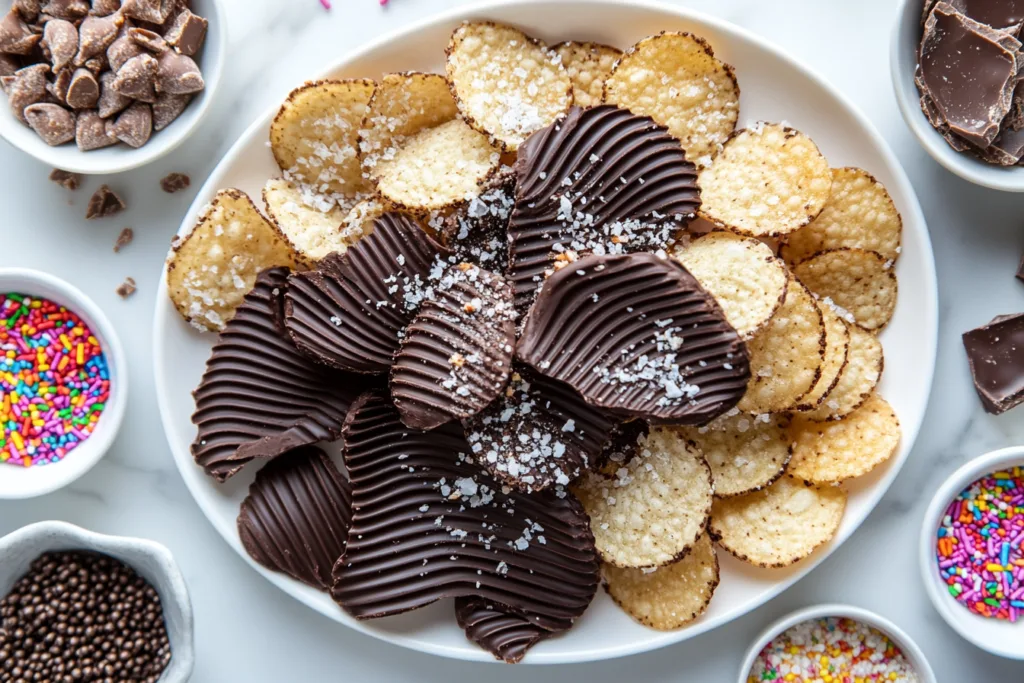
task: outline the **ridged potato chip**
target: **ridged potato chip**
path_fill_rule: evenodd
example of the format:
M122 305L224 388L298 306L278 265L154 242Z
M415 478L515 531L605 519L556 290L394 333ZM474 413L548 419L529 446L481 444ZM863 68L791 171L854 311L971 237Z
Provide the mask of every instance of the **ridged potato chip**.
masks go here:
M727 232L711 232L693 241L673 254L720 304L730 324L746 339L751 337L769 321L784 301L789 277L784 263L776 257L768 246L756 239L746 238Z
M808 289L792 277L788 285L785 301L765 327L746 344L750 358L751 377L746 393L738 405L741 410L754 414L780 412L792 409L815 385L821 375L825 357L826 337L823 315Z
M756 237L778 237L795 231L809 223L821 213L830 195L832 182L828 163L813 141L802 133L786 126L762 122L732 135L712 164L700 172L699 181L702 192L701 216L721 228Z
M408 138L426 129L433 128L456 118L458 111L447 80L444 75L413 72L386 74L378 84L368 105L368 111L362 123L358 139L358 148L363 168L371 179L378 175L377 167L379 162L393 159Z
M269 218L287 238L305 262L310 263L334 252L344 253L349 245L342 230L346 213L335 204L329 203L321 209L316 197L305 194L299 186L283 178L276 178L268 181L262 192L264 202Z
M213 201L204 210L192 231L174 244L167 266L168 292L178 311L187 321L200 330L219 331L234 314L236 308L253 286L260 271L275 266L296 267L296 256L290 243L273 224L266 220L246 194L236 189L225 189L218 192Z
M499 166L500 154L490 143L487 137L460 120L456 119L418 133L407 140L391 159L378 161L376 183L379 194L387 201L414 211L428 211L450 207L477 195L481 185Z
M506 150L515 151L528 135L546 126L566 112L573 103L572 83L557 54L535 39L512 27L489 22L468 22L459 26L453 33L447 49L446 72L462 117L476 129L489 135Z
M574 104L583 107L595 106L602 103L603 99L604 84L616 61L622 54L620 49L598 43L569 41L558 45L553 49L559 55L572 83Z
M819 296L830 299L833 303L851 314L857 324L868 330L877 331L884 327L891 318L897 301L898 285L896 276L892 269L892 261L875 252L852 248L840 248L817 253L793 267L793 272L809 289Z
M598 552L606 563L625 568L645 568L665 566L681 559L705 531L713 494L710 470L702 455L677 432L668 428L652 428L638 454L616 472L613 478L589 472L574 489L589 515Z
M801 411L814 410L837 385L842 371L847 362L850 343L850 332L847 324L830 304L819 299L818 306L822 313L825 332L825 354L821 369L821 373L813 388L801 400L795 409Z
M696 543L687 556L678 562L651 572L640 569L627 569L606 565L603 569L606 590L618 605L640 623L658 630L673 630L695 620L705 612L719 583L719 564L713 542L706 533Z
M791 443L786 431L789 420L788 416L767 414L755 416L737 411L719 418L704 426L679 429L683 436L697 445L710 466L716 497L726 497L739 495L760 489L771 484L784 473L791 454Z
M740 89L732 67L716 58L711 47L704 39L688 33L664 32L639 41L619 59L605 83L605 101L628 109L638 115L649 116L680 140L689 160L701 167L709 165L733 132L738 118Z
M790 476L784 476L766 489L736 497L715 500L710 525L711 532L722 547L739 559L759 567L772 568L789 566L810 555L815 549L832 539L839 527L845 510L847 495L841 488L809 485Z
M789 436L793 443L793 453L788 472L793 476L815 484L834 484L866 474L892 456L899 445L901 433L899 420L890 405L876 393L872 393L861 406L841 420L832 422L817 422L795 417L789 428Z
M880 380L884 366L883 348L877 338L867 331L854 324L847 324L850 335L849 349L847 361L841 372L835 387L824 398L815 410L800 414L805 419L819 421L840 419L851 413L863 404Z
M363 193L368 190L358 155L358 135L375 87L374 81L367 79L325 80L309 82L291 92L271 124L270 141L273 154L285 177L330 201L347 208Z
M902 220L889 193L882 184L864 170L857 168L837 168L832 170L832 181L830 197L821 213L809 224L790 234L779 253L789 264L796 264L818 252L843 247L859 248L874 251L891 260L897 259L900 251Z

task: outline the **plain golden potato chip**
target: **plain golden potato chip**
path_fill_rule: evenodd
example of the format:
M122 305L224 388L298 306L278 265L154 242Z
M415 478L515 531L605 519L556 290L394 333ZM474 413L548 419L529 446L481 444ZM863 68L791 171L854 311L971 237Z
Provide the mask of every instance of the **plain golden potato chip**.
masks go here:
M764 568L772 568L789 566L810 555L815 549L832 539L839 527L845 510L847 495L840 487L809 485L788 475L781 478L766 489L736 497L715 499L710 526L711 532L722 547L742 561Z
M673 630L695 620L705 612L719 583L719 565L713 541L705 533L696 543L691 551L679 562L651 571L640 569L627 569L605 565L603 571L606 590L618 605L640 623L658 630Z
M791 454L791 441L785 431L790 419L783 415L751 415L735 411L700 427L688 427L679 429L683 436L697 445L711 468L715 495L721 497L735 496L761 489L775 481L784 473Z
M755 414L780 412L792 409L815 385L821 375L825 357L826 337L823 316L817 304L807 288L791 277L783 304L764 328L753 338L747 342L751 374L746 392L738 407L745 412Z
M733 132L738 118L740 90L732 67L716 58L711 47L704 39L688 33L665 32L639 41L619 59L605 83L605 101L626 108L638 115L649 116L669 130L682 144L688 159L701 167L709 165Z
M583 107L589 107L601 104L603 100L604 84L616 61L623 54L619 49L598 43L569 41L558 45L553 49L559 56L572 84L574 104Z
M665 566L681 559L705 531L713 494L710 469L700 453L676 431L669 428L652 428L638 454L609 477L594 473L586 474L575 489L590 518L597 550L606 563L625 568L648 568Z
M694 275L704 289L713 295L722 308L728 321L744 339L750 338L770 320L785 298L789 276L785 264L775 256L770 247L758 240L739 236L726 232L713 232L700 237L674 253L675 258Z
M795 417L789 428L789 436L793 444L793 455L789 467L789 474L809 482L819 484L834 484L866 474L893 455L899 445L901 433L899 420L890 405L876 393L872 393L861 406L841 420L830 422L817 422Z
M286 178L346 208L367 189L358 154L358 140L359 132L375 87L373 80L355 79L351 80L324 80L307 83L291 92L273 121L270 133L271 150Z
M300 258L308 264L335 252L343 253L350 245L342 229L346 213L334 203L328 203L321 208L316 197L305 195L300 187L282 177L268 181L263 190L263 199L269 218L286 237L296 250Z
M388 207L376 197L370 197L355 204L342 220L341 230L347 244L352 245L362 238L373 232L373 222L387 211Z
M431 211L453 206L479 194L481 185L499 166L500 154L490 143L487 137L469 126L459 118L416 134L407 140L391 159L378 161L376 182L378 192L387 201L414 211Z
M426 129L433 128L456 118L458 111L448 82L444 75L413 72L387 74L378 84L368 105L368 112L359 131L358 148L364 170L371 179L376 177L378 162L393 159L408 138Z
M466 22L454 31L447 49L446 72L462 117L476 129L489 135L506 150L513 151L533 132L550 124L566 112L573 103L572 83L557 54L533 38L512 27L488 22Z
M185 237L175 243L167 265L168 292L179 313L194 326L202 330L219 331L234 314L235 309L254 285L257 275L264 269L276 266L296 267L296 258L292 246L276 227L264 218L247 195L236 189L226 189L218 192L212 203L205 208L193 230Z
M790 234L779 252L789 264L795 264L818 252L843 247L859 248L878 252L887 259L896 260L900 251L902 219L885 187L867 172L858 168L838 168L832 170L831 194L822 212L808 225Z
M814 410L837 385L842 371L847 362L850 343L850 332L847 324L830 304L818 299L818 304L823 316L825 335L825 354L821 369L821 373L813 388L801 400L795 410L804 411Z
M827 298L837 306L850 313L857 324L866 329L876 331L884 327L891 319L897 300L898 286L896 276L892 268L892 261L875 252L852 248L841 248L817 253L793 267L793 272L810 290L820 297Z
M847 361L841 372L837 383L815 410L800 414L805 419L820 421L840 419L848 415L861 406L877 385L881 377L884 366L883 350L881 344L874 335L854 324L847 324L850 335L849 349Z
M702 198L701 215L718 227L754 237L781 236L795 231L811 222L823 209L830 195L832 182L828 163L812 140L798 131L782 125L762 122L733 135L710 166L702 170L699 176Z

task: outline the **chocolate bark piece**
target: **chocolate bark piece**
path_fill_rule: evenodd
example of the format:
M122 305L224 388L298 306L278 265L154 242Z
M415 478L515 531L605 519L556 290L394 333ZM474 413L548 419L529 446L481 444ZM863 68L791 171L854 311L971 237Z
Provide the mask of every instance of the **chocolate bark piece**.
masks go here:
M976 390L986 411L992 414L1000 414L1024 402L1024 313L1019 314L998 316L989 323L963 334L963 340Z
M81 178L80 174L70 172L59 169L55 169L49 174L49 179L53 182L68 190L73 191L79 189Z
M85 0L48 0L41 8L41 13L48 16L72 21L80 19L86 16L90 10L89 3Z
M1024 20L1024 0L947 0L949 5L959 12L980 23L999 29L1009 29L1015 34Z
M108 129L108 133L112 135L117 139L134 148L140 148L150 139L152 132L152 113L149 105L143 102L135 102L121 113L113 124Z
M25 108L24 115L29 126L50 146L57 146L69 142L75 138L75 116L71 112L56 104L44 103L37 103Z
M115 79L110 83L110 87L122 95L144 102L154 102L157 96L155 87L158 67L157 60L147 53L143 53L129 59L117 72Z
M140 21L161 24L168 19L172 11L177 5L177 0L122 0L122 11L127 16Z
M154 53L161 53L168 49L167 41L162 36L155 32L150 30L138 27L134 27L128 30L129 37L137 43L141 47Z
M199 52L205 39L208 26L208 20L193 13L187 8L177 14L164 37L169 45L173 46L181 55L194 56Z
M483 185L480 195L471 199L444 219L441 230L442 241L460 262L474 263L499 274L505 274L508 262L508 237L507 230L514 202L516 175L512 168L507 166L502 168Z
M527 495L507 493L473 464L461 429L454 422L427 433L404 427L397 410L382 391L365 394L353 405L343 427L344 457L352 486L353 518L345 553L334 567L332 597L356 619L379 618L416 609L443 598L474 596L495 602L549 630L567 629L586 609L597 590L599 563L585 510L571 493L550 491Z
M99 76L100 94L97 105L99 115L105 119L110 117L122 111L132 103L132 99L120 93L111 86L116 77L115 73L108 71L103 73ZM154 104L154 128L156 125L156 113Z
M44 49L44 54L48 54L53 72L58 72L70 64L78 51L79 39L78 30L72 22L54 18L46 23L43 30L42 45Z
M678 424L702 424L734 407L745 393L750 374L747 349L713 297L676 261L647 253L585 257L549 277L529 313L517 349L517 357L542 374L570 384L590 404L619 415Z
M549 630L521 615L516 614L504 607L480 598L470 597L460 597L455 600L456 622L465 632L468 639L493 655L499 660L512 664L520 662L529 649L539 642L560 632L559 630Z
M951 130L981 148L988 147L998 134L1002 120L1010 110L1018 75L1017 56L1022 44L1008 33L981 24L961 14L944 2L939 2L926 20L920 51L920 75L937 110Z
M1005 125L990 147L979 151L980 158L989 163L1006 166L1012 166L1018 164L1024 156L1024 129L1014 129Z
M127 206L120 196L107 185L103 183L95 192L91 197L87 206L86 219L94 219L107 217L121 213Z
M153 114L153 125L155 131L161 131L178 118L188 105L192 97L191 95L174 95L163 93L158 95L156 101L152 104Z
M479 413L501 393L509 377L516 335L512 287L500 276L467 263L455 267L449 267L434 289L434 296L425 301L406 329L390 372L390 389L404 424L415 429L430 430L454 419L464 419Z
M76 65L84 65L87 61L105 53L110 46L117 38L125 19L119 13L102 17L96 16L88 16L82 22L79 28L79 48L75 60Z
M158 56L158 69L156 81L156 88L158 92L179 95L193 94L204 89L205 84L198 66L191 57L179 54L172 50L167 50Z
M74 109L90 109L96 107L99 99L100 90L98 81L92 72L84 68L78 68L73 74L66 93L67 105Z
M40 41L41 35L33 32L29 26L22 18L20 14L12 9L0 19L0 53L19 55L29 55Z
M75 138L78 148L83 151L89 151L104 148L116 144L118 140L107 133L105 120L94 110L86 110L78 113L77 117Z
M331 254L320 261L315 270L294 274L290 279L285 301L285 324L290 337L301 352L325 365L358 373L378 374L388 372L399 346L401 333L415 315L429 288L436 284L444 263L435 268L435 259L448 257L447 250L431 238L413 218L390 211L374 221L373 232L341 255Z
M30 105L41 102L47 98L47 76L51 70L47 64L36 64L18 70L14 75L14 79L7 88L8 102L14 116L24 123L28 123L23 111Z
M115 39L107 49L106 54L111 69L115 72L119 71L128 61L144 53L142 47L127 34L127 30L122 30L121 34Z
M160 184L162 190L169 194L178 192L188 188L190 185L190 177L184 173L173 172L161 179Z
M517 175L516 201L508 229L510 242L510 276L516 287L517 306L525 312L546 275L556 266L572 260L573 254L656 251L670 245L677 231L693 218L700 204L695 165L687 161L680 143L649 117L641 117L609 104L588 109L572 108L566 117L533 134L519 149L515 168Z
M254 459L270 459L300 447L337 438L350 403L367 386L357 378L316 365L297 351L284 334L282 322L282 297L287 285L288 268L271 268L260 273L254 286L220 334L209 359L201 383L195 392L196 410L191 419L199 430L191 448L195 461L211 476L220 481L226 480Z
M328 590L332 583L332 568L343 553L351 519L351 493L349 483L323 451L313 446L307 446L288 453L271 461L258 472L241 507L237 520L239 536L245 550L256 562L274 571L281 572L321 590Z

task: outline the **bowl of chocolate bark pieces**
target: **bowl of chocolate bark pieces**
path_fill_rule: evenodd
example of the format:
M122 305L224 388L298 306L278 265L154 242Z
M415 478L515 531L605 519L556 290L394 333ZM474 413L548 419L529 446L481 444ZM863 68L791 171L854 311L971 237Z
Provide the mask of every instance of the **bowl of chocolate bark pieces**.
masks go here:
M67 171L89 174L116 173L139 167L170 152L186 139L207 112L221 75L224 57L225 29L217 0L14 0L0 3L0 135L18 149L48 164Z
M896 98L905 121L928 153L945 168L973 183L1000 191L1024 192L1024 86L1020 85L1024 70L1021 29L1024 24L1024 0L905 0L900 10L891 45L891 68Z

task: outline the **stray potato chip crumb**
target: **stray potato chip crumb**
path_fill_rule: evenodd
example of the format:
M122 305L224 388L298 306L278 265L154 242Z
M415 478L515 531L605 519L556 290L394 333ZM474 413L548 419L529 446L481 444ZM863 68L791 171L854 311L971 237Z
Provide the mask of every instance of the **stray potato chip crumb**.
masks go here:
M814 410L837 385L841 373L847 362L850 343L850 332L846 323L831 305L819 300L818 305L823 317L825 333L825 355L820 375L812 390L802 398L796 409L802 411Z
M270 219L287 238L306 262L313 262L333 253L343 253L349 245L341 228L347 214L336 206L332 206L326 212L303 203L301 191L295 184L283 178L276 178L268 181L263 190L263 199Z
M866 474L892 456L899 445L901 433L899 421L890 404L873 392L861 406L841 420L832 422L816 422L796 417L790 425L789 436L793 443L793 456L788 467L791 475L816 484L833 484Z
M784 476L766 489L732 498L716 499L713 507L710 528L721 546L739 559L759 567L770 568L789 566L810 555L815 549L833 538L839 527L845 510L847 495L841 488L809 485L790 476Z
M830 195L832 180L828 163L812 140L798 131L782 125L762 122L736 133L726 144L711 166L701 171L699 179L702 195L701 215L718 227L754 237L779 236L790 233L806 225L821 213Z
M861 406L880 381L884 365L883 349L877 338L869 332L852 323L848 327L850 338L847 362L843 368L835 387L824 398L815 410L803 413L801 417L811 420L821 421L841 419Z
M760 489L769 485L782 475L790 458L791 449L786 430L790 418L782 415L751 415L734 410L704 426L680 428L682 435L697 445L710 466L716 496L723 497L739 495Z
M892 317L897 300L898 283L890 261L879 253L853 248L840 248L815 254L794 267L793 272L802 282L818 296L828 298L837 306L849 313L857 324L866 329L876 331L884 327Z
M572 83L574 104L583 107L597 106L602 103L605 79L609 76L616 61L623 53L619 49L598 43L569 41L555 46L555 52L559 55Z
M660 630L671 630L692 622L705 612L719 583L719 565L713 542L706 533L696 543L691 551L680 561L652 572L639 569L627 569L605 565L603 571L606 589L614 601L625 611L642 624Z

